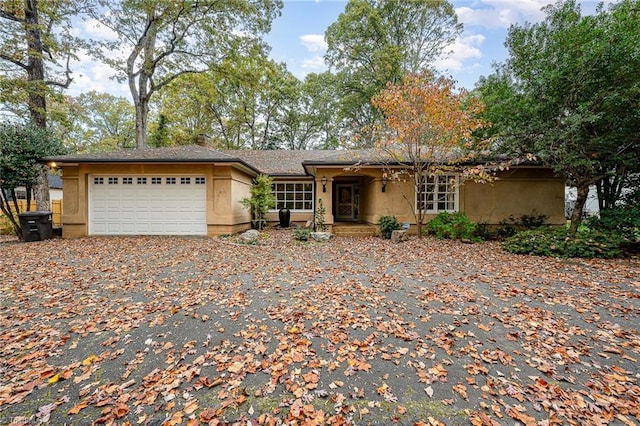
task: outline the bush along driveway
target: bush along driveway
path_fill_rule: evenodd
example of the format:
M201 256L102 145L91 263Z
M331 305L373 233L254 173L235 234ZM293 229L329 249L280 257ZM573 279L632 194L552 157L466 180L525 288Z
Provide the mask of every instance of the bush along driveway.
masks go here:
M400 244L374 238L337 238L327 243L296 243L290 231L268 231L258 246L238 245L216 238L91 238L30 243L0 242L0 424L84 424L217 425L335 424L470 425L637 424L640 420L640 266L638 260L579 260L507 255L494 243L472 244L416 238Z

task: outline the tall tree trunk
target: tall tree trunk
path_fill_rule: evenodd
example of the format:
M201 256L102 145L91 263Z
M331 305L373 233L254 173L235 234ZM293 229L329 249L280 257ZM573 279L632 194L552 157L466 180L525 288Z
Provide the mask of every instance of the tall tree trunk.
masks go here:
M147 148L147 141L146 134L147 136L148 118L148 102L145 101L145 99L141 99L135 103L136 117L136 149L143 149Z
M39 22L37 4L37 0L25 0L25 28L28 47L28 61L27 66L28 80L30 84L28 92L28 100L31 120L34 125L41 128L46 128L46 107L44 69L44 64L42 56L44 53L44 49Z
M44 50L39 19L37 6L38 4L37 0L25 0L25 28L28 47L28 63L27 69L29 85L28 96L28 100L31 119L34 126L41 128L46 128L46 89L44 65L43 58ZM48 172L46 167L40 167L40 171L37 185L35 188L36 209L42 211L50 211L50 202L48 182Z
M36 210L41 211L51 211L50 197L48 179L48 167L41 165L37 166L40 168L37 185L34 188L34 193L36 205Z
M570 226L569 230L571 234L575 234L582 220L582 216L583 210L587 200L589 191L589 185L582 184L577 186L577 195L575 204L571 215L570 222Z

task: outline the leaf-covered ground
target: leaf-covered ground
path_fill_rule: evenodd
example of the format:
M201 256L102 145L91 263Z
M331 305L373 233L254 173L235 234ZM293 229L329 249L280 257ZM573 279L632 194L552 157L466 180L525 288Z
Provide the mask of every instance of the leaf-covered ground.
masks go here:
M456 242L414 239L397 245L385 240L338 238L328 243L295 243L290 231L271 231L261 246L245 246L214 238L93 238L26 243L0 242L0 424L115 424L186 425L209 424L269 425L374 424L433 425L555 425L631 425L640 423L640 265L637 259L608 261L541 258L509 255L492 243L469 245Z

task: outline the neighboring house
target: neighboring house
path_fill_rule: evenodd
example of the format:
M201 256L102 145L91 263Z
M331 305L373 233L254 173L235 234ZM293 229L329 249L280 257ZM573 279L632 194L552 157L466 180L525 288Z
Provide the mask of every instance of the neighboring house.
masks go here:
M597 191L595 185L590 185L589 190L588 197L583 209L583 216L590 216L599 215L599 205ZM568 220L570 218L574 208L577 196L577 189L574 187L565 186L565 215Z
M54 162L63 170L64 194L64 209L62 218L65 238L89 235L214 235L234 233L251 227L250 213L239 203L242 198L248 197L253 178L261 173L272 176L278 206L269 214L269 221L277 221L279 208L290 208L292 221L303 223L312 219L320 198L326 210L325 221L329 227L339 224L359 223L374 224L384 215L396 215L401 222L415 223L412 211L418 205L413 188L406 184L385 181L382 165L372 160L370 151L218 151L197 145L186 146L95 154L82 154L44 158L41 162ZM554 176L550 169L531 164L518 166L499 173L499 179L489 184L466 183L459 185L450 185L459 178L455 173L430 179L427 183L430 192L422 202L427 208L427 219L443 211L463 211L473 221L496 225L511 216L516 217L535 212L547 215L549 224L564 224L564 181Z
M60 176L53 174L48 174L48 180L49 192L50 200L62 200L63 195L62 180ZM15 187L16 199L21 200L26 200L26 196L27 194L25 186ZM35 203L34 196L32 188L31 200Z

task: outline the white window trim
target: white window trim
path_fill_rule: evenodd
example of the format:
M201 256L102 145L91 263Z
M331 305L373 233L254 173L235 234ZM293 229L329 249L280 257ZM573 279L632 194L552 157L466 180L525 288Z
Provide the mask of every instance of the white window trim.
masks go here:
M277 180L279 181L272 181L273 185L282 184L303 184L303 185L307 184L311 185L311 193L312 197L310 201L311 203L311 209L297 209L293 208L289 209L291 212L308 213L314 211L315 197L315 189L314 185L312 181L301 181L293 180L283 181ZM277 203L278 201L276 197L276 208L270 210L270 212L278 212ZM275 191L272 191L272 195L276 196ZM294 203L297 200L293 200ZM309 200L303 200L304 202Z
M436 180L435 188L434 201L433 206L434 204L435 209L424 210L423 213L428 214L436 214L444 212L454 213L455 212L459 212L459 181L460 177L459 173L437 173L433 174L429 174L429 176L435 176L439 178L444 177L452 178L455 180L454 185L455 185L454 200L454 209L437 209L438 201L437 202L438 194L438 185ZM418 212L418 191L415 191L414 200L414 209L417 214ZM421 194L424 195L425 193Z

